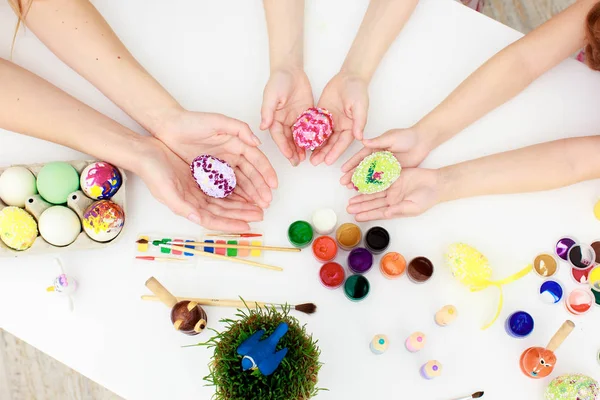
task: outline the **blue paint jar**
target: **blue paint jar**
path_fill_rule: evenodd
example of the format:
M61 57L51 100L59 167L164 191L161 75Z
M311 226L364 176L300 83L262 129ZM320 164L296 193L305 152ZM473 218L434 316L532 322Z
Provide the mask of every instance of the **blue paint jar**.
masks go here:
M516 311L507 318L505 325L505 329L507 333L511 336L515 338L524 338L530 335L534 328L534 320L532 316L528 313L524 311Z

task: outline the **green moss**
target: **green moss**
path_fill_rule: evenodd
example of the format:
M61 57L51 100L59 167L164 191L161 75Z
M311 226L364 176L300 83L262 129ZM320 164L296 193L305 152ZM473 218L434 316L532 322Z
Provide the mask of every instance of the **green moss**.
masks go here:
M280 311L273 307L242 310L238 310L237 320L227 319L220 320L227 326L222 333L213 330L216 334L206 342L197 345L214 348L214 354L209 365L209 375L204 378L209 386L215 386L216 391L212 399L221 400L303 400L316 396L321 389L317 387L318 373L322 365L319 361L320 351L315 340L306 331L305 326L301 326L296 318L289 315L289 306ZM281 322L287 322L289 330L279 343L276 350L288 347L288 353L276 371L271 376L264 376L258 370L243 372L241 366L242 357L237 354L237 347L257 330L264 329L266 333L263 339L272 333Z

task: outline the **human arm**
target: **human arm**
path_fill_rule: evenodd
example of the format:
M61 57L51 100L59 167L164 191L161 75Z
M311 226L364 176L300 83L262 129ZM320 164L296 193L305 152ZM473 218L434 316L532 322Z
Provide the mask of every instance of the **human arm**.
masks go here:
M600 161L596 156L600 150L600 136L591 136L565 139L539 144L468 161L436 170L419 168L410 168L403 170L401 176L388 190L372 195L360 195L351 199L347 211L356 215L357 220L362 221L419 215L436 204L464 198L487 195L507 194L549 190L574 184L583 181L600 178Z
M234 230L244 230L248 228L247 222L262 219L262 211L256 207L240 201L217 202L204 196L192 179L187 165L158 140L139 135L80 102L44 80L6 60L0 59L0 128L6 129L63 145L132 171L142 178L154 196L178 214L194 222L213 229Z
M261 143L245 123L220 114L191 112L183 109L179 104L134 58L89 0L33 0L29 9L27 0L21 0L25 12L24 21L28 28L52 51L62 60L96 87L148 131L163 142L188 164L197 156L206 152L225 159L236 169L236 175L240 176L240 190L253 202L265 208L272 199L271 189L277 187L277 177L267 158L256 147Z
M314 105L311 85L304 71L303 59L304 41L304 0L264 0L264 7L269 39L270 76L263 93L263 103L261 109L261 122L260 129L264 130L269 129L271 136L283 155L289 160L292 165L296 166L305 159L305 151L297 146L293 139L291 127L302 112Z
M371 0L360 27L339 73L334 76L327 85L319 99L318 106L327 109L333 114L334 124L334 133L326 144L311 155L311 161L315 166L324 161L327 165L332 165L350 145L354 139L362 140L367 118L369 102L368 93L368 86L377 68L386 52L409 18L417 4L418 0Z

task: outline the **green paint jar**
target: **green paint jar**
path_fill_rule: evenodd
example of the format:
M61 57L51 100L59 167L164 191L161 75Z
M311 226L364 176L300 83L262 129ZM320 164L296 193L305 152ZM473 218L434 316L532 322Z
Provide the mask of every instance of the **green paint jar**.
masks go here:
M370 291L370 284L367 278L362 275L357 274L349 276L344 284L344 292L347 298L351 300L357 302L365 299L368 295Z
M311 244L313 237L313 230L311 225L305 221L299 220L294 222L289 226L288 231L288 238L291 244L295 247L300 248L304 248Z

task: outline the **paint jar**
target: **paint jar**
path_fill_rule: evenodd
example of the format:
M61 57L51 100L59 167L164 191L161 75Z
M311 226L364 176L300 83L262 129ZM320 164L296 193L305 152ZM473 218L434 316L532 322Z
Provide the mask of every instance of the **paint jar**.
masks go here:
M355 224L351 223L344 223L337 229L336 234L336 240L340 248L348 251L356 247L360 244L362 237L362 232L360 228Z
M332 237L328 236L320 236L315 239L312 244L312 250L315 257L318 261L325 262L333 260L336 257L338 248L336 242Z
M314 212L311 217L312 225L317 233L321 235L328 235L332 233L335 229L337 222L337 216L334 210L327 208L322 208L324 209L319 209Z
M432 263L428 258L424 257L416 257L408 263L407 274L410 280L415 283L423 283L429 280L432 276L434 272L434 267Z
M335 289L340 287L344 282L345 276L345 272L343 268L340 264L333 262L326 263L320 268L319 275L321 283L326 287L330 289Z
M594 266L596 257L594 250L591 246L584 244L576 244L570 248L568 252L568 260L571 265L575 268L582 269L587 269Z
M368 295L370 291L370 284L367 278L362 275L350 275L346 280L344 284L344 292L347 298L351 300L356 302L364 300Z
M590 289L585 289L579 288L573 290L565 299L565 304L567 311L574 315L582 315L590 311L592 305L595 301L594 296Z
M600 306L600 282L595 282L595 283L591 285L591 290L594 297L595 304L598 306Z
M588 282L592 287L596 282L600 282L600 265L597 265L591 270L588 276Z
M348 266L352 272L359 274L363 274L367 272L371 269L373 262L373 255L367 249L359 247L352 250L349 254L347 260Z
M558 262L554 255L543 253L537 255L534 260L533 265L533 269L536 274L541 277L546 278L555 275L558 269Z
M533 331L534 327L534 320L530 314L524 311L517 311L510 315L507 319L505 325L505 329L507 333L511 336L515 338L524 338L528 336Z
M399 253L395 252L388 252L381 258L380 263L380 270L383 276L388 279L396 279L403 275L406 269L406 261L404 257Z
M288 238L291 244L295 247L300 248L304 248L308 246L312 242L313 236L313 230L310 224L305 221L299 220L294 222L289 226L288 231Z
M564 237L560 239L556 242L555 248L555 252L557 256L561 259L565 261L568 261L568 253L571 248L572 247L576 244L576 240L570 237Z
M600 240L595 240L591 245L596 255L595 263L600 264Z
M589 279L589 275L595 267L591 266L586 269L579 269L575 267L571 267L571 275L575 282L579 284L587 284Z
M389 245L390 241L390 236L387 230L379 226L370 228L366 233L365 238L365 247L369 250L374 254L379 254L385 251Z
M539 293L542 300L543 301L548 304L554 304L558 303L562 300L563 296L564 290L562 286L558 281L554 280L545 280L540 286Z

